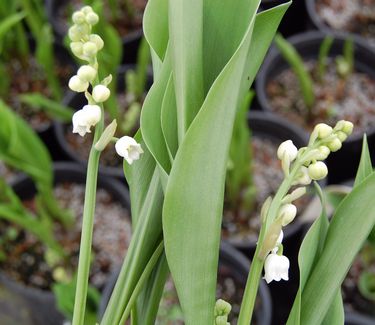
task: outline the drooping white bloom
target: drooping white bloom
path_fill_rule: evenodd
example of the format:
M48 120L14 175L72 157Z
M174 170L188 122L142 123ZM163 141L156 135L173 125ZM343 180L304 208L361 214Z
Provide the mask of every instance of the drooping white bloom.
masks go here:
M295 205L290 203L288 204L284 204L280 209L278 215L279 218L281 218L281 222L283 226L285 226L292 222L296 216L297 212L297 209Z
M110 94L110 89L103 85L98 85L94 87L92 92L92 96L95 101L99 103L106 101L109 98Z
M292 162L297 157L298 151L297 147L295 146L291 140L287 140L280 144L280 145L277 151L277 155L280 160L282 160L283 159L285 155L289 158L289 162Z
M89 85L89 83L79 78L79 76L75 75L74 76L70 78L68 85L70 89L76 92L85 92L87 89Z
M264 278L265 279L267 283L269 283L273 281L280 281L281 279L285 280L289 280L288 272L290 264L289 260L286 256L280 255L282 256L272 253L267 256L267 257L265 261L264 268L265 273Z
M309 165L308 170L309 176L314 180L320 180L326 177L328 173L328 169L325 163L320 161L319 161Z
M77 133L81 136L83 136L87 133L91 133L91 127L94 126L100 121L101 117L101 110L99 106L97 105L85 105L82 109L74 113L72 120L73 124L73 133Z
M116 142L115 147L117 154L122 157L131 165L134 161L139 159L141 154L143 153L143 151L140 144L136 142L136 140L131 137L127 136L123 136Z

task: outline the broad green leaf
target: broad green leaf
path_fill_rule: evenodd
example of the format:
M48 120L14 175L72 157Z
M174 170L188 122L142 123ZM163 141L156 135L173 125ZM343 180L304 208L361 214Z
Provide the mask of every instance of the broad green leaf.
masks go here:
M302 293L301 308L301 324L307 325L318 324L322 322L344 279L352 262L369 234L375 223L375 207L372 203L375 189L375 173L372 173L369 177L356 187L344 200L338 209L333 218L329 227L323 251L312 272L306 284Z
M213 320L217 265L225 174L230 141L236 110L253 80L279 22L289 3L257 16L261 19L256 21L254 34L255 10L252 21L248 21L248 28L239 47L213 84L200 110L188 130L175 158L169 178L163 211L163 227L167 259L184 313L186 324L211 324Z
M176 99L177 109L178 141L181 143L187 130L201 106L204 100L203 91L203 64L202 59L203 55L203 16L204 0L192 0L188 1L180 0L169 1L169 31L170 39L169 44L171 51L171 58Z
M19 23L26 15L24 12L20 12L15 14L14 14L2 20L0 24L0 53L2 52L3 48L3 39L5 34L15 25Z
M360 161L355 180L354 187L358 186L361 182L365 180L367 176L368 176L372 173L373 169L369 150L367 141L367 137L368 136L364 135L363 139L361 156Z
M20 98L22 102L28 105L32 108L38 111L39 110L46 112L51 118L56 119L63 122L70 122L72 118L74 111L73 109L48 98L39 93L28 93L20 95Z

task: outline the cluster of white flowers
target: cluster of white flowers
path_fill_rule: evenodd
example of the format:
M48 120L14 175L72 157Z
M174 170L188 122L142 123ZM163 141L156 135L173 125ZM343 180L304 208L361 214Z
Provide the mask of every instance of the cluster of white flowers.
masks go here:
M289 261L287 257L282 255L282 242L283 234L281 229L292 222L297 214L297 208L292 202L304 195L306 191L305 185L309 185L312 180L320 180L326 177L328 173L327 165L322 161L326 159L330 153L339 150L342 146L342 142L346 140L353 130L353 123L343 120L338 122L334 128L322 123L316 125L311 135L308 146L298 150L290 139L280 144L277 152L277 156L281 161L285 177L291 177L291 185L303 186L297 188L291 193L286 195L282 200L274 224L266 240L274 247L266 258L264 267L265 271L265 279L268 283L272 281L288 280ZM297 169L291 174L291 163L298 160ZM275 239L277 238L275 246Z
M81 9L73 13L72 17L73 25L69 30L70 46L72 53L77 57L89 63L83 65L78 69L77 74L70 78L69 83L69 88L76 92L84 92L89 104L74 113L72 118L73 128L73 133L77 133L82 137L91 132L91 127L94 127L102 118L102 108L98 105L108 100L111 94L108 85L112 79L111 74L98 83L98 69L97 54L104 47L104 42L99 35L91 33L92 27L98 23L99 17L90 6L85 6ZM132 137L124 136L117 141L115 147L118 154L122 157L130 164L139 159L143 151L140 145ZM92 89L91 95L88 89L91 83ZM102 142L100 147L103 147Z

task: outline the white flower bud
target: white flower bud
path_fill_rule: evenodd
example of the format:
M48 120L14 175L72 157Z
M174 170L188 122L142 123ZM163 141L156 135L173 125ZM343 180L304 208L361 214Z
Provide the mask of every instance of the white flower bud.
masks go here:
M124 136L118 140L115 145L115 148L118 155L122 157L131 165L133 161L138 160L143 152L141 145L136 142L136 140L131 137L127 136Z
M314 157L316 160L325 160L329 155L331 151L330 150L327 146L319 146L318 149L319 150L319 154Z
M104 45L104 42L100 36L96 34L91 34L89 37L90 42L91 42L95 43L98 51L102 49Z
M348 137L347 134L342 131L338 131L335 133L338 139L342 142L344 142L347 138Z
M86 15L93 12L93 10L91 6L87 5L83 7L82 6L81 11Z
M80 79L84 81L90 82L93 81L97 74L97 70L91 66L89 65L83 65L78 69L77 74Z
M276 254L272 253L267 256L267 257L265 261L264 268L265 273L264 278L265 279L267 283L269 283L273 281L280 281L281 279L285 280L289 280L288 272L290 264L289 259L285 256L282 255L280 256Z
M291 184L294 185L309 185L311 182L312 181L308 173L308 171L307 167L303 166L302 165L300 171L295 181Z
M89 31L89 27L85 24L81 25L73 25L73 26L69 28L68 34L71 41L76 42L80 41L81 40L88 35Z
M297 157L298 151L298 150L291 140L287 140L280 144L279 148L278 146L277 155L280 160L282 160L285 154L286 155L287 155L289 159L289 162L291 162Z
M74 76L70 78L69 83L68 85L70 89L76 92L85 92L87 89L89 85L90 84L86 81L82 80L76 75L74 75Z
M283 244L282 243L282 239L283 241L284 234L282 230L280 230L280 233L278 239L277 239L275 247L273 248L271 252L276 254L277 253L279 249L279 245Z
M77 24L81 24L85 23L85 14L81 11L77 11L73 13L72 18L73 23Z
M94 87L92 92L92 96L95 101L99 103L106 101L109 98L110 94L110 89L103 85L98 85Z
M324 139L331 135L333 131L332 127L329 126L329 125L322 123L320 123L316 125L313 132L315 132L320 139Z
M96 55L98 51L98 49L95 43L90 41L89 41L83 44L83 51L84 55L89 56L87 57L92 57Z
M352 122L343 120L338 121L335 127L335 130L344 132L347 136L351 135L353 131L354 126Z
M295 205L293 204L284 204L280 209L278 214L278 218L282 218L281 219L282 226L285 226L292 222L296 216L297 212L297 209Z
M330 152L335 152L339 150L342 146L342 142L340 141L338 137L337 137L331 141L327 144L328 148L332 151Z
M82 136L83 136L87 133L91 132L90 128L95 125L100 121L101 117L101 110L99 106L97 105L85 105L82 109L73 114L72 123L73 121L73 133L77 133Z
M82 56L83 54L83 43L81 42L71 42L70 45L71 50L74 55L78 57Z
M311 179L316 180L320 180L326 177L328 173L328 169L324 162L318 161L319 162L312 163L308 168L308 172Z
M86 22L91 25L95 25L97 24L99 20L99 17L96 13L92 12L91 12L86 14Z

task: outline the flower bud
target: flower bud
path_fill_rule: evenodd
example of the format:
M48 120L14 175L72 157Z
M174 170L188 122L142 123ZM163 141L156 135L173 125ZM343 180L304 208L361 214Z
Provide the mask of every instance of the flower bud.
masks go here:
M77 42L72 42L70 43L70 47L72 52L75 56L79 57L83 55L83 43L79 41Z
M318 160L325 160L329 155L331 151L330 150L327 146L319 146L318 148L319 152L316 156L315 159Z
M85 24L81 25L73 25L73 26L69 28L68 34L71 41L76 42L80 41L88 35L89 31L89 27Z
M87 89L89 85L90 84L86 81L82 80L76 75L72 77L71 77L68 85L70 89L76 92L85 92Z
M347 134L342 131L338 131L335 133L338 138L341 142L344 142L347 138L348 137Z
M294 185L308 185L311 183L311 179L308 173L308 171L307 167L303 166L302 165L300 171L295 181L291 184Z
M215 308L215 314L216 316L223 315L228 315L230 312L232 308L230 304L224 300L223 299L219 299L216 301Z
M85 23L86 19L85 21L85 14L81 11L77 11L75 12L74 12L72 16L72 20L74 24L79 24L77 25Z
M80 79L84 81L90 82L93 81L97 74L97 70L91 66L89 65L83 65L78 69L77 74Z
M82 12L86 15L93 12L93 11L92 7L87 5L87 6L82 7L81 10Z
M352 135L354 125L353 124L352 122L343 120L338 121L335 127L335 130L344 132L348 137L351 133Z
M326 177L328 173L328 171L327 167L324 162L319 161L318 162L312 163L308 168L308 172L311 179L316 180L320 180Z
M342 142L340 141L338 137L337 137L331 141L327 144L328 148L332 151L330 152L335 152L339 150L342 146Z
M297 157L298 151L298 150L291 140L287 140L280 144L280 145L277 151L277 155L280 160L283 160L284 155L287 155L289 159L290 163L291 162Z
M285 226L292 222L296 216L297 212L297 209L295 205L291 204L284 204L280 209L278 214L278 218L281 218L281 222L282 226Z
M95 25L97 24L99 20L99 16L95 13L93 12L89 12L91 13L86 14L86 22L91 25Z
M329 125L322 123L320 123L316 125L313 132L315 132L320 139L324 139L331 135L333 131L332 127L329 126Z
M98 51L98 48L94 42L89 41L83 44L83 51L84 55L89 56L87 57L92 57L96 55Z
M220 315L222 316L217 316L215 319L215 325L228 325L227 319L227 315Z
M104 45L104 42L100 36L96 34L91 34L89 37L90 42L91 42L95 43L98 51L102 49Z
M95 101L99 103L106 101L108 99L110 95L110 91L106 86L102 85L98 85L94 87L92 92L92 96Z

